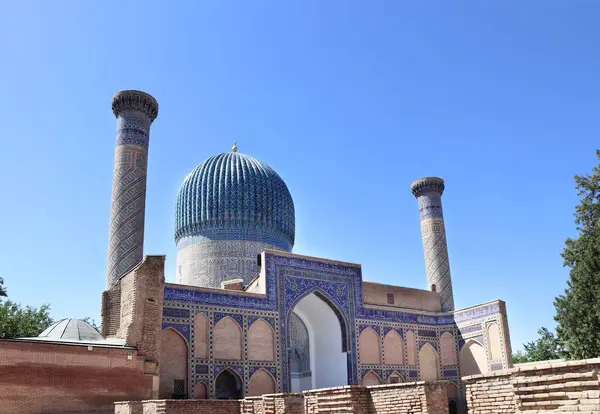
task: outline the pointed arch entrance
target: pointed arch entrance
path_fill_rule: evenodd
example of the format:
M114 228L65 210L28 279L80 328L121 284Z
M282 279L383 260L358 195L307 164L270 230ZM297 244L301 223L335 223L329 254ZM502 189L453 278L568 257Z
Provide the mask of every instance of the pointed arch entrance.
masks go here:
M292 393L311 389L348 385L348 372L346 334L346 324L341 313L324 294L317 291L305 295L293 308L288 317L288 359Z
M219 374L215 380L215 395L217 399L240 399L242 396L242 382L239 376L233 370L225 369Z

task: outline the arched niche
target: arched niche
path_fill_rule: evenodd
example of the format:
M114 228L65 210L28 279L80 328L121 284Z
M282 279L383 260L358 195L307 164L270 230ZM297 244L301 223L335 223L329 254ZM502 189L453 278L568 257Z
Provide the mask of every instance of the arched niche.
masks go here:
M207 399L208 397L208 390L206 384L203 382L199 382L201 383L196 384L195 391L195 399Z
M453 334L446 332L441 335L440 340L440 349L442 366L449 366L456 365L456 355L455 340Z
M499 328L497 323L493 322L487 325L488 339L488 343L490 355L490 359L493 361L502 359L502 343Z
M417 350L416 337L414 331L408 331L405 335L407 355L407 365L413 366L417 365Z
M359 362L362 364L381 364L381 355L379 337L378 333L373 329L371 327L367 327L360 333L359 338Z
M362 385L366 386L379 385L381 384L381 380L379 376L374 372L373 371L369 371L362 379Z
M433 381L439 379L439 366L437 353L434 347L429 343L425 343L419 352L419 361L420 381Z
M186 341L176 329L168 328L161 331L160 336L159 369L159 398L164 399L185 398L187 394L188 346Z
M487 366L487 359L484 347L477 341L470 339L465 343L460 352L460 373L461 377L486 373L488 371Z
M195 334L194 345L194 355L196 358L207 359L208 357L208 348L209 350L208 341L209 336L208 331L208 320L206 316L202 312L195 317L194 322L194 330Z
M250 379L248 394L248 396L259 396L265 394L271 394L275 392L275 380L269 372L263 369L259 369L254 373Z
M230 317L223 317L215 326L213 336L214 340L213 350L214 358L218 360L242 360L242 334L241 329L237 322Z
M242 381L238 374L234 371L229 369L225 369L216 377L215 382L215 395L216 399L238 399L242 398Z
M396 330L392 329L385 335L384 340L384 363L387 365L404 365L404 351L403 340Z
M274 361L275 357L274 343L275 343L273 330L269 324L262 319L257 319L250 327L248 331L248 359L254 361Z
M390 384L401 383L405 382L404 377L397 372L395 370L393 373L388 376L388 383Z

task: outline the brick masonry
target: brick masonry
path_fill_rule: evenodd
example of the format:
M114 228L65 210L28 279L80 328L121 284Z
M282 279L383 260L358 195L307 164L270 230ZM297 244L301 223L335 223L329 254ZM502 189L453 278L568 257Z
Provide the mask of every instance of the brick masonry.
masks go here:
M33 341L15 340L0 340L0 412L13 414L28 413L114 413L114 401L125 399L145 399L152 398L152 391L153 374L146 374L144 358L139 356L135 350L121 347L93 347L89 349L87 345L71 345Z
M561 362L541 362L537 364L518 366L511 369L489 374L464 377L467 394L467 402L470 414L499 414L526 413L537 414L549 412L600 413L600 381L598 373L600 369L600 358L588 360Z
M115 403L115 414L182 414L189 413L204 414L308 414L331 413L382 414L448 414L447 381L434 381L372 386L347 386L308 391L301 393L269 394L258 397L251 397L241 400L161 400L137 402L128 401Z
M117 283L102 294L101 316L102 320L102 335L105 337L116 337L120 324L121 293L120 283Z
M195 414L199 413L222 414L240 414L240 403L236 400L151 400L149 401L135 401L119 402L115 403L114 414Z

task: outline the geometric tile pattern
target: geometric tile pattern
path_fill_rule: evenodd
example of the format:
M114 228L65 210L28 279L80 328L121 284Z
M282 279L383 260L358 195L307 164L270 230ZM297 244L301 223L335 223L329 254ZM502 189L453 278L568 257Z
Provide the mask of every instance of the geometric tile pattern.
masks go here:
M177 282L186 285L218 288L223 280L242 279L246 285L252 281L258 273L257 256L262 250L282 250L275 245L264 242L241 240L224 240L220 236L214 240L203 240L198 237L194 237L191 243L182 243L189 242L191 238L182 239L178 245L177 258ZM242 240L242 236L237 236Z
M422 237L425 257L428 284L431 290L435 285L435 290L440 293L442 304L442 312L454 311L454 304L446 237L441 198L444 188L444 183L442 179L434 177L429 177L418 180L412 184L411 188L414 195L418 200L421 224Z
M177 196L175 222L175 240L178 250L178 273L183 280L198 286L217 287L228 273L237 274L247 282L255 276L256 257L264 247L287 251L291 251L295 237L295 213L292 197L284 181L271 167L252 157L233 151L213 156L204 161L184 179ZM231 249L236 241L254 242L254 244L239 244L237 249ZM196 249L207 250L209 254L190 254ZM193 266L189 263L197 258L204 261ZM220 248L227 249L227 254L220 254Z
M147 163L150 125L157 115L158 111L158 104L150 95L136 91L120 91L113 97L113 111L117 119L117 126L115 160L113 179L108 257L107 276L108 288L142 261L143 255L144 227L146 191Z
M215 372L230 369L239 373L246 391L252 374L261 368L273 374L278 392L290 391L289 357L288 352L292 311L296 304L308 294L313 293L329 304L339 319L342 328L344 349L347 354L348 384L358 384L366 373L373 370L384 382L395 371L407 379L415 380L419 378L419 356L417 351L415 365L408 365L407 346L404 346L404 365L362 364L357 360L359 349L358 335L360 331L369 327L379 335L383 353L383 337L391 330L396 330L405 342L408 332L412 331L419 349L429 343L439 355L440 337L447 331L456 339L456 362L460 346L464 341L461 331L462 326L477 335L481 335L483 321L500 320L500 309L497 302L455 313L436 314L413 311L365 307L362 300L362 276L360 267L338 263L267 252L265 256L266 276L266 296L233 294L223 290L194 290L181 286L169 284L165 288L165 309L170 316L163 314L163 326L178 330L190 343L190 385L202 382L208 385L210 395L214 387ZM247 333L250 326L258 319L263 319L273 328L276 340L276 360L272 362L250 361L219 361L211 359L201 360L194 358L194 309L199 309L210 319L209 326L214 328L217 322L225 317L232 317L242 328L245 346L242 354L247 356ZM458 365L449 365L440 368L439 377L458 383Z
M286 185L279 175L269 166L250 156L233 151L212 156L200 164L184 179L177 197L175 241L178 242L183 237L197 235L209 230L238 229L251 230L257 228L270 230L278 234L283 248L290 250L294 243L295 231L295 218L293 200Z

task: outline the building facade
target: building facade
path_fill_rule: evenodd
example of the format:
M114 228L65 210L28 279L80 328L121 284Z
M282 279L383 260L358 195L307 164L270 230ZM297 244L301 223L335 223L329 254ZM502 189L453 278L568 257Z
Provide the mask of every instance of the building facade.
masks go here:
M449 380L448 397L459 404L464 397L461 376L507 369L512 366L510 341L505 304L499 300L455 311L441 199L445 186L441 178L429 177L415 181L411 188L419 204L428 283L427 291L363 281L361 265L292 253L295 237L295 212L292 196L283 179L267 164L239 152L234 142L233 150L207 158L184 179L176 200L175 241L177 248L177 283L164 283L164 268L145 274L148 258L142 260L134 245L138 265L128 264L129 273L115 273L114 252L109 260L108 289L103 296L103 334L107 337L128 337L158 362L158 375L154 385L158 398L239 398L278 392L292 392L354 384L370 385L425 380ZM130 107L147 115L149 102L158 103L142 91L120 91L115 97L116 103L126 95ZM111 224L111 252L120 251L119 225L114 221L123 204L120 190L113 194L113 220ZM120 157L116 157L115 182L123 179ZM136 211L138 223L143 223L143 199ZM123 128L118 127L117 154L123 143ZM124 121L122 112L116 111L120 127ZM141 189L130 195L144 198ZM157 115L146 120L147 128ZM117 256L128 257L126 249ZM130 332L138 332L139 338L133 338Z
M159 399L228 399L329 388L304 394L307 405L321 399L325 407L331 395L345 394L350 404L359 400L352 393L387 393L384 402L401 399L412 413L416 409L406 401L438 397L465 411L465 392L461 377L504 370L512 366L510 340L505 304L499 300L455 311L442 206L443 180L432 176L415 181L411 188L419 205L428 287L424 290L363 281L361 265L292 253L296 233L294 201L283 179L265 163L239 152L236 145L230 151L207 158L184 179L177 197L174 238L177 246L177 283L165 283L165 256L143 256L146 187L150 126L158 116L158 102L146 93L129 89L114 95L112 108L117 120L117 130L107 272L107 290L102 293L102 334L83 321L63 320L36 338L0 340L0 369L4 373L0 401L12 413L49 412L114 412L113 402ZM445 381L375 388L328 389L346 385L371 385L436 380ZM219 412L237 405L226 403ZM296 394L279 398L301 399Z

